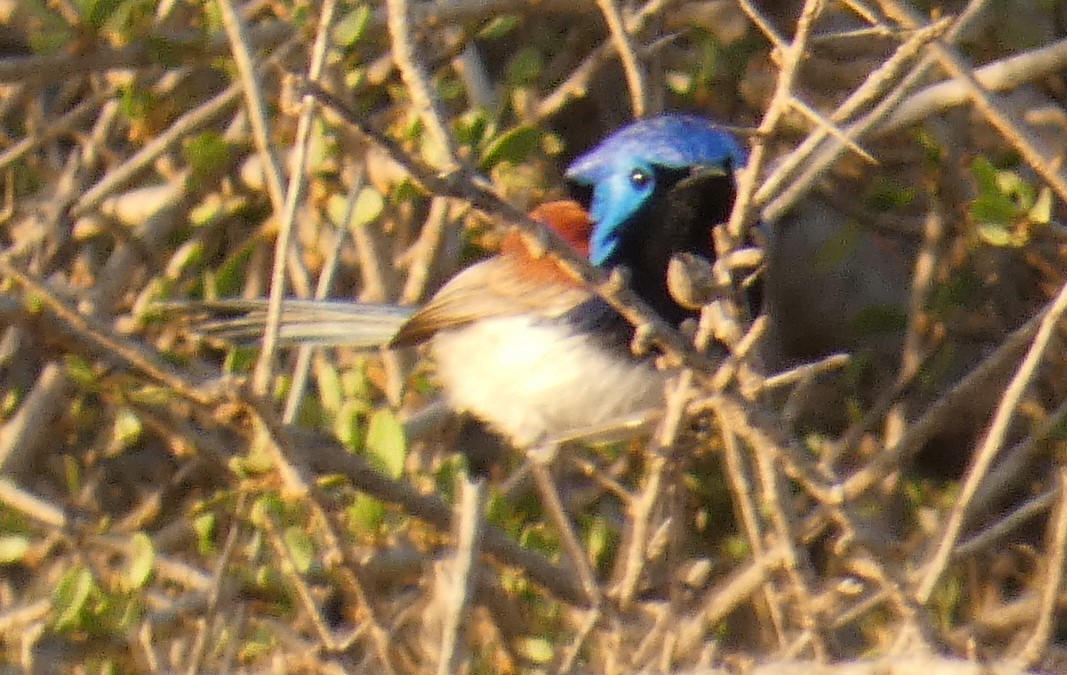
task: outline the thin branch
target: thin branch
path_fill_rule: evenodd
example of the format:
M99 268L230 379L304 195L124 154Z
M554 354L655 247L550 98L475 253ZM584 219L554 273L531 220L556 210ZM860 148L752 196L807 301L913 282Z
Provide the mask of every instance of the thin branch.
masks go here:
M1048 312L1043 318L1030 348L1004 393L983 443L977 451L946 523L940 540L934 553L924 568L914 594L921 604L927 603L934 588L951 559L951 555L957 541L972 499L1002 446L1021 399L1040 365L1054 337L1058 322L1067 310L1067 283L1061 289Z
M632 111L635 118L641 118L646 115L648 98L643 68L638 58L626 28L620 11L614 0L597 0L597 4L608 26L613 42L621 60L630 93Z

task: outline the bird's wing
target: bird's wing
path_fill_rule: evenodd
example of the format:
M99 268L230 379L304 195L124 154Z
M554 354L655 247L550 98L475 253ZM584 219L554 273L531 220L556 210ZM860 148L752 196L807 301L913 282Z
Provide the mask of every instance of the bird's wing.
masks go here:
M411 345L424 341L440 330L461 326L480 319L521 314L535 314L551 318L561 316L591 297L589 292L579 285L562 278L562 272L557 275L531 274L531 267L511 256L496 256L476 264L460 272L447 283L401 327L391 342L391 346Z

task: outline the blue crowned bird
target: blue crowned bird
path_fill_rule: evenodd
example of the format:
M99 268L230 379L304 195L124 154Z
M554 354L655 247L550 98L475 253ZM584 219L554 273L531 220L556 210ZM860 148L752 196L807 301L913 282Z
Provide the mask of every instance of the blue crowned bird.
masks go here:
M664 374L656 370L651 358L632 355L629 345L633 330L609 305L563 272L550 257L534 258L516 236L507 237L500 253L459 272L420 308L332 301L285 301L280 332L282 342L397 347L429 342L438 380L451 408L520 449L533 448L662 404ZM630 123L570 164L565 176L587 200L584 208L571 201L547 203L531 213L558 232L600 268L628 267L632 289L667 321L676 324L696 313L676 302L667 289L666 269L672 256L683 251L713 259L712 227L728 218L734 197L733 169L745 162L745 152L733 136L705 118L670 114ZM265 302L240 300L215 303L207 309L244 313L240 318L227 318L201 325L202 331L236 339L260 336L265 320ZM479 473L487 468L472 457L472 470Z

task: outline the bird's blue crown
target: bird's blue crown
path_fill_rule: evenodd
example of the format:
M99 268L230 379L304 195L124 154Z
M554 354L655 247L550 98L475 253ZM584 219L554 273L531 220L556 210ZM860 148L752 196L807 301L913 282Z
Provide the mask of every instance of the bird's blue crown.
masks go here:
M734 136L707 119L688 115L666 114L629 124L611 135L593 149L575 159L567 169L566 176L570 181L593 188L590 216L595 225L590 244L590 261L597 265L609 264L617 251L622 233L628 220L643 207L655 190L656 169L695 169L703 167L731 170L745 164L747 154Z

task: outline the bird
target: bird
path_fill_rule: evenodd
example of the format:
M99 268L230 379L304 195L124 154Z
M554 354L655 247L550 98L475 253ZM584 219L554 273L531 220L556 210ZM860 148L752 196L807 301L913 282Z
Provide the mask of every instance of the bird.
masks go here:
M652 355L635 355L629 347L635 329L603 300L563 271L551 257L531 255L516 232L504 237L500 252L457 273L420 308L362 304L342 301L285 301L278 338L283 342L396 348L428 343L436 366L436 377L450 408L462 417L469 439L484 434L523 451L548 446L583 429L594 428L661 405L667 375L656 368ZM666 114L629 123L571 162L564 174L578 200L548 201L530 214L547 225L596 266L608 270L625 266L631 289L665 320L676 325L697 313L671 297L665 273L672 256L684 252L714 260L712 227L728 218L734 202L734 170L745 163L746 151L731 133L708 119L692 115ZM265 323L265 301L233 300L204 305L208 310L241 314L200 324L198 331L233 340L259 336ZM469 470L477 475L488 471L487 459L468 455Z

